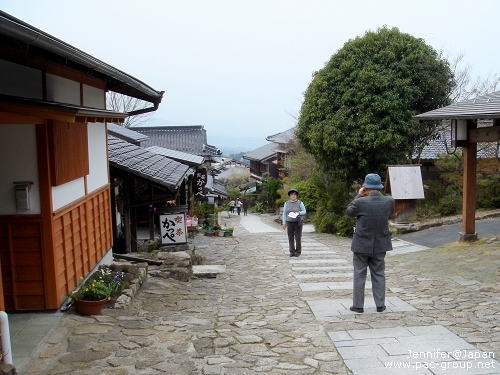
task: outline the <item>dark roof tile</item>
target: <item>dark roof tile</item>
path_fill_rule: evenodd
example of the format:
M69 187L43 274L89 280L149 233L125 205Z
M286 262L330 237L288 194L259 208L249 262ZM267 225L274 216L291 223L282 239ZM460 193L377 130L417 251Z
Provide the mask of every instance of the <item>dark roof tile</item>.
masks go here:
M189 166L178 162L162 155L156 154L108 134L108 147L109 161L111 166L128 171L150 181L154 182L171 190L176 190L182 182L184 177L189 170Z

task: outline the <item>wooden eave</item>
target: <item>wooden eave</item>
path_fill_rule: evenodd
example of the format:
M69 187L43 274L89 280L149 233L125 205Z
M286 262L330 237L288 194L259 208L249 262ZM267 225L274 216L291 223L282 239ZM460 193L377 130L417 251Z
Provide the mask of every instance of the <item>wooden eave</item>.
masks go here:
M11 46L21 52L25 52L28 59L36 55L43 61L49 61L62 65L96 78L107 83L107 89L153 103L153 107L149 108L149 111L156 110L161 102L164 92L155 90L143 82L72 46L0 10L0 44Z
M54 120L73 123L78 122L98 122L102 123L106 122L123 123L128 116L128 113L123 113L62 103L0 95L0 123L8 124L17 123L42 123L46 120Z

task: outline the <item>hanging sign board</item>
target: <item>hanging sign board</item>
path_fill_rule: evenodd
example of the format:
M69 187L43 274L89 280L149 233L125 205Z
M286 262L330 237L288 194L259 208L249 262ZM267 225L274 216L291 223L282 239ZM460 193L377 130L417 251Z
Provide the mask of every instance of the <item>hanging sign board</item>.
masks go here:
M193 192L195 197L205 197L204 190L205 185L206 187L207 179L207 169L205 168L201 168L196 170L195 176L193 180Z
M187 242L186 234L187 230L186 225L186 213L172 213L172 214L159 215L160 220L161 240L162 244L181 244Z

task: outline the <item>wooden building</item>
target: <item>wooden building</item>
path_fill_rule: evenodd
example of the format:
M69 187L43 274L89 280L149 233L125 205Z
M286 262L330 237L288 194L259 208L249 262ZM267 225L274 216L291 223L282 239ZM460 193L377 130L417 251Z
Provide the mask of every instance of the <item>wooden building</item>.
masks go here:
M452 146L461 147L463 151L464 176L463 181L462 230L459 234L459 241L465 241L477 239L475 228L476 194L477 147L479 142L500 142L500 90L493 93L481 96L471 100L467 100L414 116L418 121L436 121L449 120L452 128ZM478 120L491 120L491 126L478 127Z
M68 291L72 290L110 251L112 244L112 233L106 122L123 122L130 113L119 113L106 110L106 91L112 91L150 102L152 106L142 111L153 111L157 109L163 95L137 79L36 28L0 11L0 259L1 265L0 310L31 310L58 309Z
M263 173L269 173L271 177L284 179L282 178L286 177L287 171L290 167L290 157L288 154L288 150L293 142L295 142L295 128L291 128L286 131L266 137L266 139L269 143L243 155L243 158L250 161L250 171L253 177L259 180Z
M249 160L250 164L250 172L253 177L259 179L262 177L263 173L269 173L270 177L279 178L279 170L277 164L277 156L276 151L277 145L273 143L268 143L266 146L262 146L243 155L243 159Z

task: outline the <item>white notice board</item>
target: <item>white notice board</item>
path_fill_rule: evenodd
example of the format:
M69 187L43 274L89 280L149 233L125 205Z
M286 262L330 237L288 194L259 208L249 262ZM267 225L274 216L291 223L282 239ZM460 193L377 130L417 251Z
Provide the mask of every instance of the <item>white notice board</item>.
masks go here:
M187 242L186 231L186 222L185 213L173 213L171 214L166 214L158 216L160 217L161 240L162 244L181 244Z

